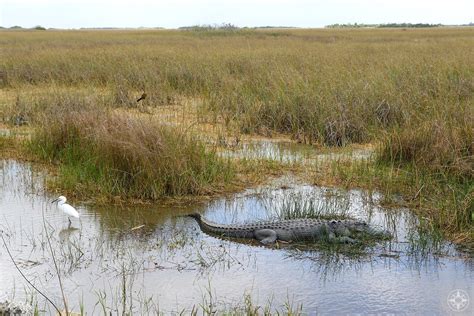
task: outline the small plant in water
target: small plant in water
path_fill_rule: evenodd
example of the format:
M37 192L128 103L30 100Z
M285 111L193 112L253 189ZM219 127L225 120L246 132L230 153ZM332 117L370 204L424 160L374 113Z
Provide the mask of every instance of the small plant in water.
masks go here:
M433 226L433 223L428 220L421 218L419 225L417 225L415 230L409 232L408 236L409 246L408 250L410 254L415 254L423 256L435 253L441 253L443 246L443 238L442 234L440 230Z
M276 214L279 219L313 218L328 219L346 219L350 217L347 214L349 207L349 201L342 197L336 195L330 198L324 199L322 200L315 196L308 193L298 192L292 192L284 197L281 203L278 207Z

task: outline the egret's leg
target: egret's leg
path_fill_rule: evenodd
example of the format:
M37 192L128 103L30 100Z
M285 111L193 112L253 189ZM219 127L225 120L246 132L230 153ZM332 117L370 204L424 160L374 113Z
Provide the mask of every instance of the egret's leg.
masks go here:
M69 223L68 228L70 227L72 223L69 217L68 218Z

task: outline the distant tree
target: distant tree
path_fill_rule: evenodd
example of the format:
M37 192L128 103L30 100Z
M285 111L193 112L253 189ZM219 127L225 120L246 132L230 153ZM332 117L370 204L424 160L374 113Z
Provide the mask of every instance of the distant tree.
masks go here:
M22 29L22 27L20 26L14 26L10 27L10 29Z
M441 24L436 24L418 23L414 24L410 23L389 23L387 24L381 24L377 26L380 28L422 28L435 27L439 27L443 25Z
M441 24L436 24L418 23L414 24L410 23L396 23L374 24L365 24L355 23L353 24L349 23L347 24L337 24L327 25L326 28L418 28L437 27L444 26Z
M35 30L46 30L46 28L42 26L39 25L33 28Z
M223 23L221 24L212 24L214 25L209 24L197 25L180 27L179 29L183 30L200 31L217 31L221 30L228 31L232 31L239 30L239 27L234 25L230 23Z

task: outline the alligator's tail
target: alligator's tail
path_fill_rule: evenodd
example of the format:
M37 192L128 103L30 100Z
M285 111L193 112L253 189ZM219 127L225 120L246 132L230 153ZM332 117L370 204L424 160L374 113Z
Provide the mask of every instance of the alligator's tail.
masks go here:
M199 224L202 221L201 214L195 212L195 213L188 214L185 216L187 216L194 218Z
M219 224L209 221L201 216L201 214L197 213L193 213L186 215L195 219L203 232L220 236L232 237L241 238L254 238L254 229L238 227L240 225L233 225Z

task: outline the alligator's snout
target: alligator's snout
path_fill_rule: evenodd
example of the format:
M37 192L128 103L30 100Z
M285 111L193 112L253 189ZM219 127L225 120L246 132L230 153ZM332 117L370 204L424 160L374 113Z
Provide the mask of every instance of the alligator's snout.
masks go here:
M387 230L386 230L379 226L368 225L366 222L362 221L360 222L356 222L354 226L354 230L357 232L361 233L365 233L372 236L380 238L391 238L392 234Z
M392 236L392 235L389 231L384 229L380 227L371 227L371 229L370 234L383 238L391 238Z

